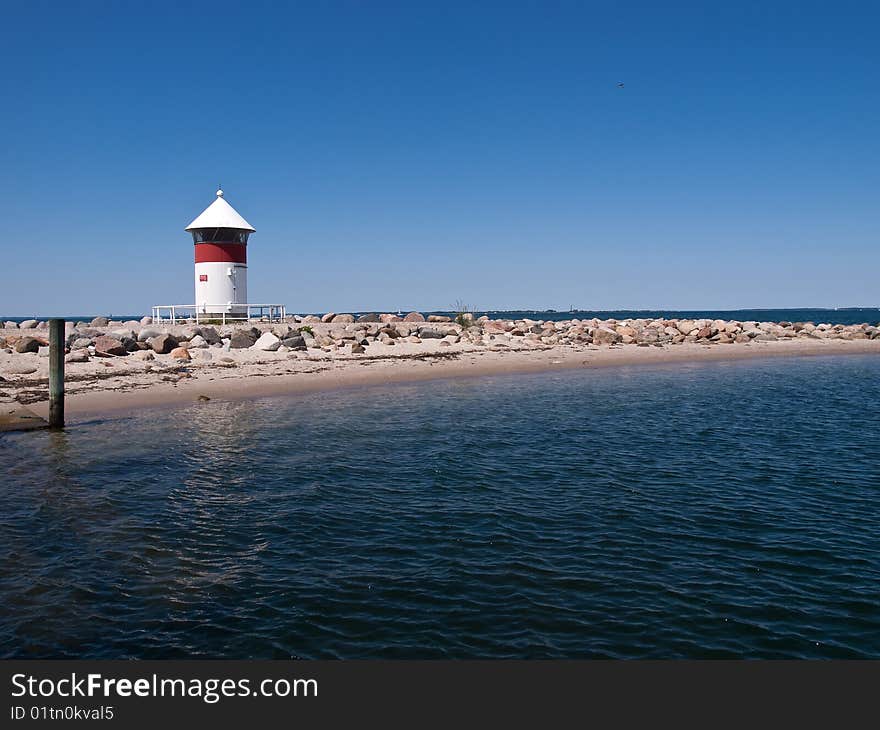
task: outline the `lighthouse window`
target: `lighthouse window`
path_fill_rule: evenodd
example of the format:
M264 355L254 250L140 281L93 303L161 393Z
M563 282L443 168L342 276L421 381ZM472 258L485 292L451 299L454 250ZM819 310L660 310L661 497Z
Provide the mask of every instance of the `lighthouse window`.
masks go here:
M199 229L192 231L194 243L208 242L219 243L237 243L246 244L250 232L237 229L219 228L212 228L210 229Z

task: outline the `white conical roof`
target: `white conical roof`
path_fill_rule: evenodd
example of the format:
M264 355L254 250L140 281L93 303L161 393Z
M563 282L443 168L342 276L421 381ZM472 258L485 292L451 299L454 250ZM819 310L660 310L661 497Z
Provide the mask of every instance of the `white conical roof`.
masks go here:
M255 230L224 198L222 188L216 192L217 199L209 206L194 220L186 227L187 231L203 228L227 228L243 230L254 232Z

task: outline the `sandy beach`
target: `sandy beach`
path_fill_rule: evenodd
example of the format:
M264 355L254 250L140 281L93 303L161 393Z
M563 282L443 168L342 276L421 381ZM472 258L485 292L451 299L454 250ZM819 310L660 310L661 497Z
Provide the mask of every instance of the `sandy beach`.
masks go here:
M670 335L675 329L686 330L692 325L663 322L545 323L483 322L464 328L448 322L426 324L360 324L344 321L285 325L283 334L305 334L310 345L296 351L272 341L279 325L259 325L251 335L272 342L270 351L256 344L230 349L230 338L242 330L230 328L213 347L203 346L193 325L158 328L173 335L173 352L155 352L167 347L140 346L134 352L112 357L83 346L66 366L67 415L70 421L91 416L212 400L244 399L396 382L619 366L669 365L750 358L866 354L880 354L880 339L870 339L875 328L867 326L829 328L824 338L803 330L784 336L791 323L754 325L697 322L692 335ZM7 412L23 405L41 417L47 414L48 361L43 344L34 352L19 353L9 346L0 352L0 407ZM79 334L91 333L90 341L106 347L103 331L124 339L119 322L100 327L69 328L69 342L75 343ZM13 347L27 331L6 329L2 335ZM414 334L390 338L380 330L395 326ZM732 331L778 333L774 335L737 335ZM661 331L661 325L668 333L653 341L652 330ZM46 333L34 328L28 332L38 339ZM528 336L520 332L524 326L534 329Z

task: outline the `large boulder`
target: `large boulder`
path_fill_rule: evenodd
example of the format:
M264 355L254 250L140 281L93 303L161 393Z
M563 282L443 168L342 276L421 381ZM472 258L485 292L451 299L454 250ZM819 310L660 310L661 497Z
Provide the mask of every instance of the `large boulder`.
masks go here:
M177 347L172 349L170 353L172 359L179 360L188 361L192 359L187 348L183 347Z
M410 312L404 317L404 321L411 322L425 322L425 318L421 313L417 312Z
M167 333L163 333L146 340L154 352L158 354L168 354L179 345L178 341L174 336Z
M283 340L290 337L293 331L289 325L285 323L273 325L270 331L281 340Z
M320 320L323 323L328 323L332 322L336 315L336 313L332 312L328 312L321 317Z
M7 329L18 329L19 327L18 323L13 321L8 321L4 322L4 328Z
M451 317L443 315L429 315L427 318L427 322L432 323L447 323L452 321Z
M255 343L257 338L251 330L236 329L230 338L229 347L231 349L246 349L252 347Z
M85 348L72 351L65 356L65 363L80 363L89 361L89 353Z
M293 336L282 340L281 344L292 350L306 350L307 348L304 337L300 336Z
M140 324L143 325L149 325L153 323L153 318L150 316L145 316L140 319Z
M145 342L164 333L161 330L153 328L142 328L139 333L137 337L138 341Z
M14 346L15 351L19 353L34 353L38 352L40 345L45 344L35 337L24 336L17 340Z
M504 322L499 320L489 320L482 323L484 332L491 334L498 334L506 332L507 328Z
M120 339L107 335L102 335L95 338L94 343L96 353L118 356L126 355L127 351L125 346Z
M421 327L418 332L418 336L422 339L442 339L447 335L446 331L432 327Z
M137 333L131 330L127 329L119 329L106 333L112 336L121 341L130 340L137 342Z
M203 338L209 345L212 345L221 343L221 338L215 327L206 326L197 328L197 334Z
M110 320L106 317L99 316L94 318L90 323L90 326L95 327L105 327L109 325Z
M704 326L698 331L696 336L701 339L706 339L711 337L717 334L717 329L711 326Z
M364 314L358 317L357 320L358 323L377 323L381 321L379 314L373 313L367 313L369 314Z
M276 351L281 345L281 340L276 335L271 332L265 332L257 339L252 347L259 350L266 351Z
M197 334L188 341L187 345L187 349L204 349L209 347L208 343L202 336Z
M597 327L592 334L593 343L599 345L608 345L615 344L621 341L622 337L620 334L613 330L606 327Z
M352 331L347 330L342 328L335 328L330 331L329 336L334 340L341 340L356 339L356 334Z
M332 320L332 324L350 324L355 322L355 317L351 314L337 314Z
M403 321L399 315L388 313L384 313L379 315L379 322L384 323L398 322Z
M31 319L27 320L21 322L19 326L22 329L35 329L39 321L35 319Z
M684 335L688 335L696 329L694 325L694 320L690 319L680 319L675 324L676 329Z

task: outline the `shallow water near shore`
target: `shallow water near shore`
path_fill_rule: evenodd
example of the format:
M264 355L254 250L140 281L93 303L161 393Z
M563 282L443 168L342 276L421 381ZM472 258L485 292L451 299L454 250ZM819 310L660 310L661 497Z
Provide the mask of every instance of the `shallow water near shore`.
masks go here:
M457 658L880 657L880 359L876 355L683 364L445 380L241 402L213 402L77 424L64 433L5 434L0 442L0 657Z

